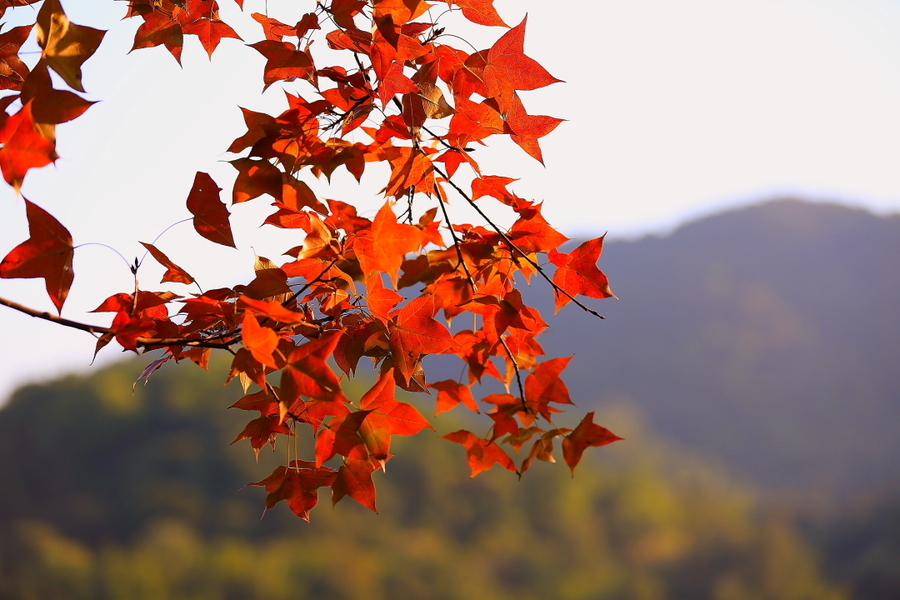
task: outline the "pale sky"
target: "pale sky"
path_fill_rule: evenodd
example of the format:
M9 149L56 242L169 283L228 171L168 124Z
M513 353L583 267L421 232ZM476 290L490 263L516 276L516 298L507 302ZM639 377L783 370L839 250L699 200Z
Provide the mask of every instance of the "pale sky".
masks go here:
M508 142L478 151L485 173L521 178L513 187L520 196L544 201L546 218L569 236L608 233L612 239L665 232L684 221L727 208L787 194L863 206L882 214L900 211L900 4L890 0L665 0L550 3L533 0L494 0L499 13L512 26L528 13L525 51L565 83L522 94L529 112L568 119L541 142L546 169ZM73 22L110 30L97 55L87 63L84 80L90 99L102 101L73 123L60 126L57 165L29 173L22 193L68 226L76 243L97 242L113 246L129 260L144 253L137 241L150 242L169 225L189 215L183 205L196 171L208 171L228 193L234 172L223 150L245 130L238 106L278 113L285 107L282 89L303 92L303 84L277 84L260 97L262 57L236 40L224 39L211 64L195 39L187 38L182 71L162 47L128 54L138 20L119 21L125 5L104 0L61 0ZM88 366L94 342L89 335L44 323L0 307L0 399L21 383ZM258 223L269 207L260 200L236 207L233 219L241 252L196 240L189 223L175 227L156 244L209 288L247 278L253 267L250 246L273 259L288 240L285 233L238 224L242 217ZM72 319L107 325L111 316L86 314L108 295L134 286L124 262L109 249L88 245L76 252L75 283L63 314ZM0 188L0 257L28 237L23 207L10 188ZM378 209L377 180L357 184L338 177L333 187L310 181L319 195L361 204L364 213ZM0 295L46 310L51 308L40 280L0 280ZM489 47L504 29L467 27L464 36L478 49ZM158 289L159 272L144 268L140 277L144 289ZM237 29L249 43L258 40L259 27L252 20ZM100 354L100 363L120 356L113 344ZM262 10L262 0L245 0L246 14ZM224 17L234 12L231 0L220 0ZM31 7L7 11L13 20ZM303 13L314 3L295 2ZM177 284L173 289L182 294L193 291Z

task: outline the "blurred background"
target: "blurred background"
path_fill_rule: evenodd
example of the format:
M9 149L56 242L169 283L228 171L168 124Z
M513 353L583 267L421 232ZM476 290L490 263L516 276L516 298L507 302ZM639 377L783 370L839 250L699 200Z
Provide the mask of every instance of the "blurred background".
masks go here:
M483 162L497 166L491 173L521 177L516 193L546 201L548 220L575 239L610 233L600 264L619 299L593 303L608 318L602 323L566 306L541 340L550 356L575 356L565 374L579 415L585 411L626 440L589 453L573 479L564 465L538 465L522 479L494 470L469 480L462 449L436 437L464 425L454 411L437 419L438 433L396 440L397 455L377 478L379 515L345 501L332 511L326 496L306 525L281 505L261 516L264 491L243 485L266 476L282 456L264 452L257 465L246 441L230 446L246 416L226 409L241 391L191 365L168 365L132 396L131 385L150 357L125 361L109 347L88 371L94 339L5 310L0 312L0 528L0 598L666 598L755 599L900 598L900 435L900 314L900 182L896 167L900 158L900 7L891 1L803 1L588 3L576 16L535 1L494 1L510 25L529 14L525 51L566 82L525 95L530 111L569 119L542 142L547 169L539 169L517 148L499 144ZM22 192L68 226L77 242L106 242L128 258L187 213L183 203L196 170L209 171L226 190L234 171L220 151L245 130L237 106L282 111L284 100L278 85L260 97L259 59L235 40L224 40L211 63L197 43L186 42L183 71L162 48L127 55L137 23L119 22L120 6L96 0L62 3L74 22L111 30L84 76L89 98L101 101L80 119L60 127L60 161L29 176ZM171 230L157 245L209 287L247 277L257 253L285 245L269 232L248 227L235 231L243 252L195 244L189 231ZM76 279L64 316L100 323L89 311L108 295L134 286L124 261L102 248L88 245L76 253ZM0 256L28 237L21 202L8 190L0 192ZM321 195L378 208L377 188L336 179L332 187L310 182ZM43 309L50 308L40 280L0 280L0 295ZM552 314L551 292L535 284L525 301ZM488 47L501 30L471 30L475 47ZM235 208L236 219L266 213L265 201ZM27 7L8 11L9 27L30 16ZM433 380L459 374L435 360ZM259 35L252 22L236 29L250 42ZM148 269L141 281L152 290L159 276ZM419 398L422 413L434 413L430 399ZM264 8L247 0L246 13Z

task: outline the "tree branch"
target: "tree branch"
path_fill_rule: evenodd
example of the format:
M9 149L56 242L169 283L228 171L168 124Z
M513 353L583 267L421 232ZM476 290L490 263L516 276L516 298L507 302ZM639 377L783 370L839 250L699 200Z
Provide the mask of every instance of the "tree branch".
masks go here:
M93 325L75 321L43 311L39 311L10 300L0 297L0 304L30 316L71 328L94 334L115 334L114 330L108 327ZM197 347L220 348L227 348L238 342L237 338L218 342L207 339L165 338L151 338L139 337L136 341L138 345L148 350L154 349L165 346L178 345Z

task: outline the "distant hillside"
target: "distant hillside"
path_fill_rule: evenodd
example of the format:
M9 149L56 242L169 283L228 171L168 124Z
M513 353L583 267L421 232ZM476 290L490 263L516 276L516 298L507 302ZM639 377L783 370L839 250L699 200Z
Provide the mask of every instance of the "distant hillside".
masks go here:
M549 322L553 330L541 339L549 354L576 356L565 373L574 397L583 407L620 400L636 403L656 430L709 457L719 457L732 471L774 488L810 488L850 491L900 480L900 434L900 305L900 216L884 218L849 208L784 200L717 215L682 227L668 237L608 244L600 262L620 300L593 302L608 319L599 323L570 305ZM530 301L542 308L552 305L544 287L532 292Z

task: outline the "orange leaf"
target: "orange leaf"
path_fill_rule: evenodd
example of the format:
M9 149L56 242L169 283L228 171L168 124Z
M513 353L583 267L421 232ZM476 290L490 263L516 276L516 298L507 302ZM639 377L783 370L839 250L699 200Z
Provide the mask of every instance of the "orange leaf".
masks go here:
M364 273L387 273L396 288L398 275L404 256L408 253L417 250L421 244L422 236L421 231L414 226L398 223L389 203L385 203L376 215L371 227L371 236L358 238L355 247L360 266Z
M316 437L315 444L315 450L316 464L320 466L338 454L345 457L362 458L369 456L359 432L362 423L369 411L357 411L355 412L336 415Z
M169 282L174 282L188 284L194 283L193 277L173 262L163 253L151 244L140 242L156 260L162 265L168 269L163 276L160 283Z
M503 133L505 128L503 118L496 108L485 102L476 103L464 98L457 98L456 105L456 111L451 120L447 137L449 143L454 146L462 148L470 143L482 140L492 135Z
M545 462L555 463L555 459L552 454L553 450L553 438L560 434L559 429L555 429L543 433L534 443L527 457L524 459L520 468L520 472L524 473L535 459Z
M249 438L257 457L260 449L269 443L274 450L275 444L275 436L278 434L289 435L293 435L290 429L285 425L281 423L277 414L263 415L249 422L242 431L230 444Z
M426 155L435 151L427 148L418 149L406 147L394 147L385 150L385 155L391 166L392 172L388 183L383 190L385 196L391 196L398 198L405 196L411 188L418 192L429 194L433 193L434 175L432 162Z
M434 298L430 295L424 295L413 299L400 309L391 313L390 334L389 340L392 354L400 374L408 381L421 357L427 354L442 354L456 345L447 328L433 318L436 312Z
M505 131L510 134L511 139L531 156L543 164L542 154L537 140L553 131L563 120L554 117L544 116L533 116L527 114L517 94L513 92L508 97L508 108L505 119L506 126Z
M429 387L438 390L435 415L449 410L461 403L474 412L479 412L478 407L473 397L469 387L452 380L443 380L429 384Z
M602 252L604 236L583 243L569 254L564 254L552 249L548 254L548 259L558 267L553 277L553 283L574 297L579 294L594 298L600 298L615 297L610 289L607 276L595 266ZM568 303L570 299L563 294L555 293L555 312Z
M558 247L569 239L550 226L540 213L540 204L523 211L529 213L529 219L524 216L517 221L507 234L520 250L526 253L547 252Z
M223 38L230 38L241 39L239 35L229 26L221 20L202 18L188 24L183 27L183 33L197 35L200 41L210 58L215 49Z
M389 456L391 435L413 435L427 428L433 429L429 422L411 405L396 401L394 395L395 387L393 370L380 374L379 380L363 397L360 402L360 408L368 412L359 429L360 434L370 453L375 459L385 461Z
M395 23L402 25L416 18L424 13L431 6L423 0L375 0L373 3L373 8L376 19L383 16L391 15Z
M564 370L572 357L551 359L539 364L525 379L525 394L528 401L543 404L550 402L565 404L572 404L567 387L559 374Z
M574 475L574 469L580 461L584 450L588 447L597 447L606 445L622 439L603 427L593 423L594 412L588 412L576 428L563 439L562 446L565 460Z
M275 331L268 327L260 326L255 316L250 313L245 313L242 325L242 339L244 344L256 360L262 364L276 370L279 368L272 354L278 346L279 338Z
M193 222L196 231L206 239L225 246L235 247L229 220L229 212L219 196L221 190L207 173L197 172L190 192L186 202L188 210L194 215Z
M507 26L500 17L493 5L493 0L447 0L448 5L456 5L461 9L464 16L470 21L477 24L488 26Z
M527 14L521 23L504 34L489 50L484 71L484 80L487 91L487 97L497 98L501 105L504 106L505 98L513 93L513 90L532 90L562 81L551 75L536 61L524 55L524 37L527 18Z
M261 25L266 39L281 42L284 36L295 36L297 32L295 28L260 13L252 13L251 17Z
M74 278L72 267L74 250L71 236L67 229L48 213L26 199L26 215L29 226L30 237L11 251L0 264L0 278L44 278L46 290L58 312L60 313Z
M277 81L293 81L299 78L313 80L315 76L315 70L312 60L307 52L297 50L296 46L288 42L269 40L264 40L250 45L264 56L267 60L264 71L264 90Z
M510 471L517 472L514 463L507 453L493 441L479 438L467 430L460 430L440 437L449 441L462 444L466 448L467 456L467 461L470 467L472 477L491 468L494 464L498 464Z
M266 194L280 200L282 189L282 173L273 165L267 161L244 158L240 158L230 162L239 172L234 184L232 203L237 204Z
M397 304L403 300L402 296L393 290L384 287L382 281L380 272L373 272L369 271L369 275L366 280L366 302L369 312L378 319L385 323L387 322L389 313Z

